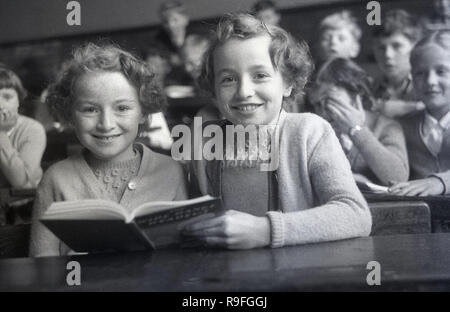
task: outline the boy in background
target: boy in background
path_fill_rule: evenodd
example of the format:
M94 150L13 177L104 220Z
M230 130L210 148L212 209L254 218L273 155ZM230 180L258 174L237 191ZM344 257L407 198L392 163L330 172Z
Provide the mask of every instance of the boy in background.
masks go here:
M411 66L409 60L412 49L420 36L420 31L416 24L416 22L410 14L403 10L393 10L386 13L380 26L376 26L373 35L374 39L373 44L373 50L377 64L382 74L375 82L374 87L374 94L379 99L373 110L380 112L388 117L394 118L398 118L424 109L424 104L416 100L413 91L411 72Z
M360 49L360 44L359 42L361 38L362 32L355 18L349 11L345 10L330 15L324 18L321 22L319 28L319 54L320 62L323 63L332 58L338 57L350 59L354 59L358 56Z
M252 10L253 11L255 16L261 20L266 24L270 25L279 26L281 16L278 11L273 1L267 0L260 0L255 3Z

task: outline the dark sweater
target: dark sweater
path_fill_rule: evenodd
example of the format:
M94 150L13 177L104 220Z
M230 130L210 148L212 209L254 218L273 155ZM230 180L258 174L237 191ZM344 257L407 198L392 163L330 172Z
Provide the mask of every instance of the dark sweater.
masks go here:
M445 131L441 150L439 154L435 157L428 149L421 138L420 131L425 114L425 112L417 115L408 117L401 120L404 130L406 138L408 150L411 173L411 179L419 179L426 178L430 176L437 176L445 183L445 194L450 194L450 127Z

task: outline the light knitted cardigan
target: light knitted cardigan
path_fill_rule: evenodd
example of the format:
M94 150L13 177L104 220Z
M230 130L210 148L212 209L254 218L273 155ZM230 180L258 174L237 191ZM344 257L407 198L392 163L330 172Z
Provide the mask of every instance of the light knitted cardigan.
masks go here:
M0 187L36 188L42 176L41 161L46 145L46 134L43 126L38 122L26 116L19 115L17 123L11 131L9 136L5 133L0 133Z
M39 219L45 212L52 202L87 199L101 199L110 200L110 196L106 189L94 174L81 153L79 153L55 164L46 171L42 180L38 187L33 210L30 251L30 256L54 256L67 254L70 250L56 236L40 223ZM182 167L169 157L155 153L142 144L134 145L141 151L142 159L137 175L131 179L135 184L135 189L127 188L119 202L122 206L131 211L135 207L148 201L167 201L187 199L187 191Z
M312 114L299 114L287 113L282 111L279 123L280 127L279 166L277 170L278 182L278 210L267 212L271 226L271 247L278 247L290 245L336 240L361 236L366 236L370 234L372 221L369 209L353 178L349 163L333 130L329 124L320 117ZM216 182L220 181L220 177L210 176L208 168L213 162L199 161L194 166L202 194L211 193L218 195Z

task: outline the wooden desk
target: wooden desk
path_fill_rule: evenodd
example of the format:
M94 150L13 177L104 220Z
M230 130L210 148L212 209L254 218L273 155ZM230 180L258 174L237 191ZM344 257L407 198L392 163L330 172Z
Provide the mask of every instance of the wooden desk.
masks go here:
M0 227L10 222L10 224L14 223L15 213L22 214L26 217L31 215L31 205L35 197L36 189L32 188L28 189L8 188L0 188Z
M368 237L341 241L275 249L262 249L243 251L205 250L163 250L154 252L66 257L5 259L0 261L0 291L38 290L43 291L171 291L290 291L317 290L361 290L365 291L390 290L450 290L450 233L424 234ZM66 286L66 264L73 259L81 264L81 286ZM381 266L381 286L367 286L366 277L369 272L366 268L368 261L377 260Z
M369 203L392 201L402 201L406 202L417 201L422 201L427 203L430 208L431 216L431 224L433 232L450 232L450 196L398 196L386 194L375 194L363 193L364 196Z

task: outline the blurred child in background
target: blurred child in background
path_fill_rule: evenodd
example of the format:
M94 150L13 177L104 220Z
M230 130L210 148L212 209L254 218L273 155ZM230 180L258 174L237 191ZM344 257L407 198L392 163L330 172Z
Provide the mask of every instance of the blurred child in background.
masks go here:
M330 122L334 129L349 160L356 180L369 181L384 185L390 185L397 182L407 181L409 174L408 158L405 139L401 125L396 121L370 111L375 99L371 91L371 80L364 70L351 60L340 58L334 58L323 65L318 74L311 92L310 99L314 99L313 103L316 112Z
M433 0L433 12L429 15L422 17L419 22L425 34L428 32L443 29L450 29L450 0Z
M19 106L26 96L26 92L19 77L12 71L0 65L0 187L5 188L35 188L38 184L42 176L41 161L46 145L46 136L44 128L39 122L18 113Z
M378 102L373 109L380 112L386 116L392 118L396 118L415 113L424 109L424 104L416 99L413 89L410 64L409 59L411 51L414 45L420 37L420 31L416 24L418 23L410 14L403 10L393 10L384 14L381 25L375 26L373 33L373 49L377 64L382 74L375 82L374 87L374 94L378 98Z
M360 49L360 41L362 32L355 18L349 11L345 10L330 15L326 17L320 22L319 29L319 50L320 64L332 58L337 57L352 59L356 58L358 56Z
M253 6L252 11L255 16L268 25L280 26L279 25L281 19L281 16L277 9L277 8L274 2L269 0L261 0L256 2Z
M450 30L441 30L429 34L416 45L411 55L412 72L414 87L419 100L425 102L426 109L420 113L402 120L407 140L412 181L398 184L390 188L390 192L398 195L421 196L431 195L450 194Z

